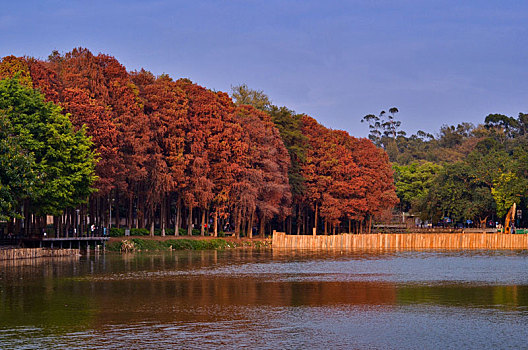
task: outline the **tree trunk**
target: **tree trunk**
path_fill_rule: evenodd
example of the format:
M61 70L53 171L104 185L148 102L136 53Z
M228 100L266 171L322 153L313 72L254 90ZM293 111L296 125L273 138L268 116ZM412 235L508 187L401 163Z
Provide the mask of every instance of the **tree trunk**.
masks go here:
M253 237L252 226L253 228L254 211L251 212L250 218L248 222L248 232L247 234L250 239L254 238Z
M201 211L201 224L200 233L202 237L205 235L205 223L206 211L207 210L203 209Z
M131 195L129 195L128 206L128 213L127 224L127 228L130 230L132 228L133 222L133 196Z
M112 208L112 199L111 192L108 196L108 211L106 211L107 217L107 221L108 225L107 226L109 230L112 226L112 221L111 223L112 216L111 218Z
M266 221L264 215L261 214L260 217L259 234L261 237L265 237L265 227Z
M78 233L82 233L86 232L87 225L86 220L86 212L87 208L86 205L81 205L80 210L80 221L81 219L80 226L80 232ZM46 220L46 225L47 223L47 218Z
M326 219L324 221L324 235L327 235L328 233L328 223Z
M241 237L245 236L246 222L247 221L245 216L241 214L240 229L240 237Z
M193 227L192 218L192 213L193 209L192 205L189 205L188 216L188 221L187 234L188 236L192 236L192 225Z
M214 215L214 237L217 237L218 235L218 209L216 209Z
M296 219L297 227L297 235L300 235L301 229L301 224L302 224L300 212L301 212L300 205L298 206L297 215L297 221Z
M236 210L235 225L235 235L238 240L240 237L240 228L241 214L241 210L239 209Z
M369 215L368 228L368 233L371 234L372 224L372 215Z
M141 228L145 228L145 215L144 208L145 210L144 201L140 197L138 193L138 199L137 197L138 206L137 204L138 209L137 212L138 222L138 226Z
M165 237L164 236L166 235L165 229L166 225L166 201L165 197L162 197L160 205L160 216L161 236Z
M120 209L119 211L120 203L119 191L116 187L115 192L115 214L116 224L116 228L120 228Z
M71 226L71 222L70 217L67 210L66 209L62 216L64 224L64 230L63 235L64 237L68 237L70 236Z
M139 195L137 195L135 199L136 201L135 219L135 227L137 230L140 226L140 206Z
M149 232L151 237L154 237L155 224L154 221L154 214L152 214L150 218L150 227Z
M179 236L179 231L181 216L181 200L178 198L177 197L176 212L175 225L174 230L174 234L175 236Z
M55 236L58 237L59 227L59 216L53 216L53 224L54 228ZM9 227L8 225L8 232L10 232Z
M318 224L318 203L316 203L315 206L314 223L314 227L316 231L317 234Z
M87 214L88 216L88 223L89 225L93 224L93 217L94 219L93 212L93 200L91 197L88 202Z
M171 196L169 195L165 197L165 229L168 230L170 226L171 222Z

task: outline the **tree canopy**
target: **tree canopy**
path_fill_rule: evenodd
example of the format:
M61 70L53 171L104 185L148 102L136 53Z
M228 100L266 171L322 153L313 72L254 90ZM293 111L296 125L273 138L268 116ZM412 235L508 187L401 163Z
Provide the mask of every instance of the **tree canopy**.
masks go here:
M94 170L97 156L92 149L92 143L83 128L76 132L67 115L63 114L61 108L50 102L45 102L43 96L38 92L21 83L22 82L16 77L0 81L0 112L2 116L2 143L6 144L4 156L7 160L4 177L9 183L10 201L26 199L25 204L31 207L36 214L57 214L68 208L77 206L85 202L93 191L92 185L95 180ZM5 216L11 215L14 207L10 205L8 211L1 213Z
M83 47L63 54L55 51L45 61L24 57L7 56L0 61L0 109L1 115L0 161L4 165L0 174L1 214L17 230L22 229L21 218L30 226L37 225L35 216L53 215L56 234L66 234L74 225L85 231L89 225L110 227L147 228L152 235L156 232L179 234L182 227L191 235L197 228L203 236L206 232L216 235L225 230L233 230L237 236L268 233L273 229L310 233L313 227L340 232L368 227L372 218L391 208L397 201L392 180L392 171L385 152L366 139L357 139L342 131L328 129L306 115L297 113L286 107L276 107L263 91L253 90L243 84L233 87L232 96L200 86L185 78L174 79L165 74L157 76L146 70L130 72L114 57L104 54L94 54ZM398 111L391 108L385 136L394 138L399 124L392 116Z
M425 219L437 222L448 216L453 222L465 223L469 220L482 225L488 220L501 221L514 202L520 210L526 210L528 183L527 163L528 141L526 133L527 115L520 112L517 118L499 114L490 114L484 118L484 123L476 126L465 122L455 125L443 125L436 136L422 131L408 137L403 133L391 138L384 134L380 135L376 128L377 119L370 115L362 119L371 123L371 139L375 140L380 148L386 149L394 168L396 191L401 202L400 208L404 211L409 211Z

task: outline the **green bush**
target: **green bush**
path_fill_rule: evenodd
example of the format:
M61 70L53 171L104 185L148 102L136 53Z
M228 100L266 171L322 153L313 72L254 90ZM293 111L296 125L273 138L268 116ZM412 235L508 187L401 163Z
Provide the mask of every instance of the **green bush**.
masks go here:
M111 242L107 242L105 246L105 249L109 251L115 251L119 252L121 249L122 242L120 241L115 241Z
M235 245L231 245L226 241L222 239L202 240L180 239L174 239L163 241L159 241L136 238L132 240L138 250L147 251L156 251L173 249L174 250L206 250L223 249L231 247ZM112 242L107 244L107 249L110 251L120 251L122 242Z
M138 239L132 239L137 249L142 250L164 250L163 243L165 242L156 241L152 240Z
M123 228L110 228L109 232L109 236L112 237L117 237L124 236L125 232L125 229Z
M149 236L150 234L149 230L145 228L132 228L130 231L130 235L135 236Z
M160 241L138 238L136 238L131 240L134 244L137 250L146 251L163 251L172 249L173 250L220 250L228 248L234 248L241 245L236 243L227 241L223 239L198 240L188 239L171 239L164 241ZM243 242L241 246L260 248L269 246L268 242L255 241L253 242ZM110 242L106 244L106 249L110 251L120 251L121 249L122 241Z

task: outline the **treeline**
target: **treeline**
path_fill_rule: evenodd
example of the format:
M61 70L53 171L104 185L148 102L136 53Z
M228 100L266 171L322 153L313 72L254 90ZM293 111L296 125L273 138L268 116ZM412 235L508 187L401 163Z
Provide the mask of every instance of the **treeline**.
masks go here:
M327 129L308 116L297 114L285 107L273 106L264 94L241 85L233 89L233 99L227 93L211 91L186 79L174 80L167 75L156 76L145 70L129 72L114 58L105 54L94 55L86 49L79 48L64 54L53 52L46 61L23 57L5 56L0 63L0 161L2 165L0 172L0 218L7 222L9 232L28 234L42 231L46 224L45 215L54 215L53 226L57 235L86 233L92 225L96 227L148 228L152 235L157 229L164 235L169 232L178 234L183 227L191 236L193 228L216 236L221 230L233 230L237 236L268 233L273 229L296 233L311 233L314 226L323 233L368 230L373 217L390 211L397 201L392 180L392 172L386 153L368 140L351 137L346 132Z
M462 123L455 126L443 125L436 136L419 130L415 135L407 136L396 117L398 110L395 108L386 113L365 116L363 120L369 124L371 130L369 138L388 153L395 172L395 183L400 201L401 210L410 211L424 220L445 224L463 224L473 226L482 226L497 222L502 223L507 212L515 202L522 215L516 219L516 226L527 227L528 157L528 114L520 113L516 118L498 114L491 114L485 117L483 123L476 126L470 123Z

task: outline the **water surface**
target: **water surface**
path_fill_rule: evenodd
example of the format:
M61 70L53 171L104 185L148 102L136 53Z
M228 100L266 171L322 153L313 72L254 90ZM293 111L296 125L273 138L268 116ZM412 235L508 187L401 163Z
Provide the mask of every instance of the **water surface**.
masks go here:
M71 259L43 259L35 261L0 262L0 348L30 349L189 348L226 348L301 349L305 348L346 349L437 349L528 348L528 251L472 251L392 252L374 253L362 252L324 253L237 249L224 251L191 251L126 255L110 254Z

